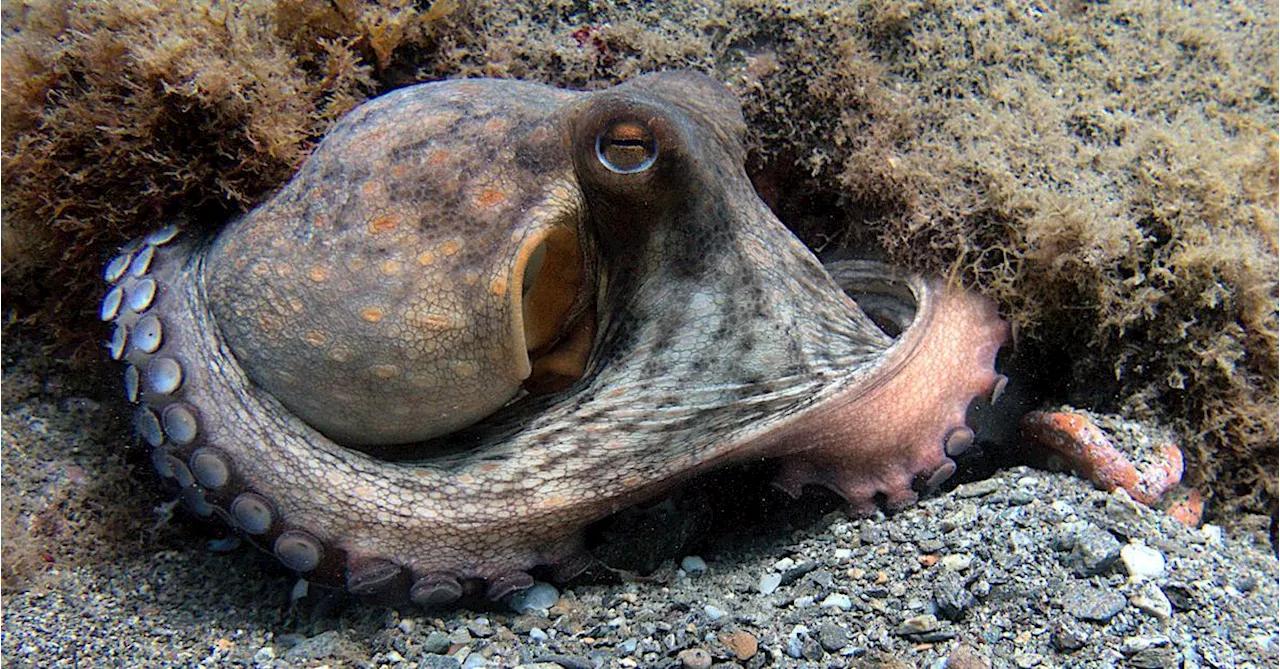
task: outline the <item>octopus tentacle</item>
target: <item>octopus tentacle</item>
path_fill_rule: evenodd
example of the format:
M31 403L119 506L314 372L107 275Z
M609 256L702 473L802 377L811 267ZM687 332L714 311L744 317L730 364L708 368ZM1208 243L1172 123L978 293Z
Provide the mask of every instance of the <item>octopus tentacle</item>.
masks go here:
M844 497L856 514L873 513L877 496L882 496L892 510L914 503L917 493L934 490L955 472L954 458L971 446L975 434L965 423L965 413L971 400L994 397L1007 380L993 370L996 354L1008 335L1007 325L999 319L993 302L981 296L903 273L886 266L872 263L845 262L826 265L833 277L850 295L863 295L860 304L894 307L895 321L904 330L889 350L876 376L828 403L817 415L799 424L795 433L774 437L814 441L823 445L786 456L776 486L796 497L804 485L823 485ZM903 314L913 312L908 321Z

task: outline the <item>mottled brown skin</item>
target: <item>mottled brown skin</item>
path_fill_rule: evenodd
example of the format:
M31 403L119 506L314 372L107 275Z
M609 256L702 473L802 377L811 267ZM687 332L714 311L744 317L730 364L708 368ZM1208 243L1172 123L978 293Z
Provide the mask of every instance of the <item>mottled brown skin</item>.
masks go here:
M596 519L656 495L699 472L759 458L782 458L779 486L795 495L809 483L832 488L860 512L904 506L955 471L950 458L973 439L963 420L968 402L1003 386L991 366L1007 331L989 301L868 264L832 265L839 283L759 200L744 172L743 122L737 102L723 86L699 74L662 72L596 93L577 93L517 82L476 79L407 87L362 106L343 119L284 190L207 243L180 237L126 250L120 292L141 309L103 309L118 325L119 355L137 371L140 431L155 447L157 468L177 482L195 512L225 518L314 582L343 583L358 595L407 595L422 604L444 604L482 584L494 598L530 584L529 569L549 565L564 577L582 567L581 529ZM575 261L546 257L576 279L527 299L525 269L538 239L556 239ZM557 351L580 350L568 376L524 394ZM894 338L871 321L840 285L906 331ZM147 278L160 287L152 301L132 298ZM164 325L160 343L148 342L147 317Z

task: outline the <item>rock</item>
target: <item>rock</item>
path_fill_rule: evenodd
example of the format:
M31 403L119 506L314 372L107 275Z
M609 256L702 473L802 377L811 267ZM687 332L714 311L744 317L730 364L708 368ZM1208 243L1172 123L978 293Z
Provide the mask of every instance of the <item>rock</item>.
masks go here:
M824 608L833 608L846 611L852 609L852 600L848 595L840 593L832 593L822 600L820 606Z
M813 571L819 567L818 563L814 561L807 561L786 570L781 574L780 585L788 585L798 580L805 575Z
M1172 604L1161 589L1154 582L1145 582L1138 591L1131 596L1130 603L1137 608L1162 620L1167 620L1172 616L1173 610Z
M1007 499L1010 506L1023 506L1029 504L1038 497L1034 490L1019 488L1010 492Z
M1071 618L1062 618L1055 623L1051 635L1051 642L1054 648L1060 651L1069 653L1079 650L1086 645L1088 637L1088 630Z
M1192 588L1187 583L1168 583L1162 589L1162 591L1170 602L1174 609L1178 611L1189 611L1194 610L1200 607L1200 602L1198 596Z
M822 590L826 590L832 588L834 584L834 575L828 570L824 569L820 569L814 571L806 576L805 580L817 586Z
M1108 571L1119 557L1121 548L1119 541L1109 532L1095 525L1087 524L1074 538L1074 542L1066 561L1068 566L1077 574L1083 576L1097 575Z
M536 582L533 586L509 596L505 600L508 606L518 613L525 613L533 611L539 612L544 614L559 601L560 595L559 591L549 583L541 582Z
M1130 578L1136 581L1161 578L1165 572L1166 560L1160 551L1139 543L1131 543L1124 546L1120 551L1120 560Z
M732 654L736 658L741 661L749 660L758 653L758 639L750 633L743 630L737 630L733 632L719 635L718 639Z
M972 498L984 496L995 492L1001 488L1001 481L994 478L990 478L970 483L964 484L957 487L953 493L960 498Z
M805 642L810 641L809 630L807 626L803 625L796 625L792 629L787 639L785 650L786 654L792 658L799 659L805 657Z
M830 622L823 622L818 629L818 640L823 649L830 653L834 653L844 648L848 643L849 639L848 634L845 629L834 623Z
M889 539L888 530L882 525L878 523L866 523L861 529L859 535L860 540L863 544L870 545L877 545L883 543Z
M1163 667L1175 667L1181 665L1181 653L1172 645L1167 637L1159 636L1137 636L1124 638L1121 648L1121 653L1128 657L1128 665L1143 669L1157 669Z
M450 644L463 645L469 644L472 640L469 630L464 627L458 627L449 633L448 638Z
M1235 669L1236 665L1235 652L1229 643L1220 638L1212 637L1205 637L1195 641L1195 649L1199 654L1204 663L1215 669Z
M1069 589L1065 598L1064 607L1067 612L1077 619L1099 622L1107 622L1127 606L1127 599L1120 593L1110 590L1105 590L1088 585L1077 585Z
M718 621L726 615L723 610L711 604L708 604L703 607L704 614L712 621Z
M682 650L677 656L677 658L685 669L709 669L712 664L712 655L705 650L700 648Z
M471 635L476 638L486 638L493 635L494 631L488 617L477 617L467 622L467 628Z
M761 576L758 586L759 592L763 595L769 595L777 590L781 583L781 575L777 573L771 572Z
M922 634L936 630L939 625L937 618L931 614L925 614L912 617L905 620L896 628L895 633L899 635L917 635Z
M423 643L422 651L426 653L431 654L443 654L447 652L450 646L449 636L439 631L432 631Z
M281 658L287 662L304 663L342 655L344 642L339 631L327 631L299 642L287 651Z
M945 669L991 669L992 665L991 660L984 656L977 650L967 644L961 643L946 658Z
M549 636L545 631L538 627L534 627L529 630L529 638L534 641L539 642L544 642L549 640Z
M944 555L940 561L941 566L945 569L952 571L964 571L968 569L972 563L973 559L972 555L962 553Z
M964 579L953 571L945 574L938 579L934 586L934 600L941 616L949 620L956 621L962 617L964 612L976 602L973 595L966 589Z
M681 562L681 569L691 576L700 576L708 571L708 566L703 558L695 555L691 555L683 558Z

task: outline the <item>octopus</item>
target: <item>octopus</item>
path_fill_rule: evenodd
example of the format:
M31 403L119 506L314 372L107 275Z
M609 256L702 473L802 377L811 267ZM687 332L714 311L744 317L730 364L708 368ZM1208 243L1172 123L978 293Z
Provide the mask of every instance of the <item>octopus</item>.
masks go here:
M564 581L591 564L582 533L589 524L714 469L766 459L777 461L776 487L796 497L807 485L832 489L858 514L903 508L946 481L975 435L964 419L970 402L998 397L1008 379L993 369L1008 330L991 300L872 261L821 263L756 194L745 170L745 124L739 102L727 88L703 74L665 71L595 92L568 91L526 82L477 79L436 82L402 88L358 106L336 124L290 181L261 206L212 233L169 226L127 245L106 266L101 318L114 326L108 353L124 363L124 391L155 468L196 516L219 518L312 583L430 606L510 595L543 578Z

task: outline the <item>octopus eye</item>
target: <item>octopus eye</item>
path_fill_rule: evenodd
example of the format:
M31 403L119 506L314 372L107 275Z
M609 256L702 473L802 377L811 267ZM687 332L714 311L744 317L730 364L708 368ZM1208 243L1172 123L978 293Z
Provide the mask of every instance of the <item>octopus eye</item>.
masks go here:
M595 144L596 155L601 164L610 171L621 174L633 174L642 172L648 169L655 163L658 153L658 145L654 133L646 124L633 120L626 120L613 123L597 136Z

